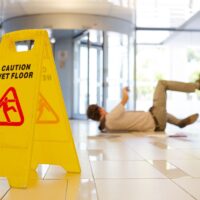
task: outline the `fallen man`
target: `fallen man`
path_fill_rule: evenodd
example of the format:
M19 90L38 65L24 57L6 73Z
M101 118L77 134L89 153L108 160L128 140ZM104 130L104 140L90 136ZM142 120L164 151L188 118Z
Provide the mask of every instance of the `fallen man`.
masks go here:
M88 106L87 113L88 118L100 122L99 129L102 131L164 131L166 127L166 123L173 124L181 128L193 123L198 119L199 114L193 114L189 116L184 119L179 119L171 114L167 113L166 106L166 90L184 92L188 93L195 92L196 89L200 90L200 80L198 80L194 83L187 83L172 81L160 80L157 85L154 94L153 101L153 105L148 112L140 111L126 111L124 107L127 102L129 97L128 94L128 87L122 89L122 98L120 103L109 113L104 110L104 108L97 106L99 105L93 104Z

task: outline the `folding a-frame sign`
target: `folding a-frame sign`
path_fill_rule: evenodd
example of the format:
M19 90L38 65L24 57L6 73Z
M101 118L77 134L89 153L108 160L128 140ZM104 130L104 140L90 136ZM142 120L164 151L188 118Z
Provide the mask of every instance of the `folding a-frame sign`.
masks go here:
M66 111L64 104L57 74L49 41L47 32L43 30L24 30L5 34L0 44L0 176L7 177L9 184L13 187L27 187L31 169L36 169L38 164L44 163L49 164L62 165L67 172L80 173L80 167L74 144ZM33 41L32 49L22 52L17 52L15 43L19 41Z

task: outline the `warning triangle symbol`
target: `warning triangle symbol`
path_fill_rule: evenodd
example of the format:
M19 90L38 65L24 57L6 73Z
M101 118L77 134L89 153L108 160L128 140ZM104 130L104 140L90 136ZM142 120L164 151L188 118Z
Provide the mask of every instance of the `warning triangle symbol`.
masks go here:
M0 125L7 126L19 126L23 124L24 122L24 117L20 104L15 88L11 87L4 93L4 94L0 100Z
M59 122L59 118L55 111L53 109L48 102L43 96L40 92L39 97L38 115L36 121L36 123L42 123L40 124L44 123L48 124L49 123L57 123Z

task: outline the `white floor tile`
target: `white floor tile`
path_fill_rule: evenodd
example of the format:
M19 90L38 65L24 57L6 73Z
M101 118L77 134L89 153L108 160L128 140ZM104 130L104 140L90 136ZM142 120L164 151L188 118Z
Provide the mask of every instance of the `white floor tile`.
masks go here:
M29 185L30 186L26 189L13 189L15 188L10 189L10 190L3 199L4 200L64 200L65 195L66 197L67 185L67 181L59 180L41 180L36 183Z
M50 165L46 174L45 175L44 179L46 180L50 179L51 180L59 180L66 179L66 174L67 174L64 168L60 166L54 165Z
M107 150L109 149L101 150L88 150L89 158L91 161L102 160L144 160L144 159L132 150L127 148L119 148L117 149L113 149Z
M172 182L166 179L120 179L110 180L106 179L108 180L96 180L97 190L99 196L99 200L123 200L121 199L130 200L183 200L195 200L191 196L182 190L176 185Z
M94 176L96 179L101 178L127 178L167 178L148 163L144 161L93 161L95 162L91 162Z
M190 133L184 132L180 132L176 133L176 134L180 133L178 134L184 134L188 136L186 137L169 138L166 140L167 144L172 148L177 149L188 149L199 148L200 144L200 139L199 135L194 136L193 134L191 137Z
M67 180L68 185L67 190L66 200L96 200L97 198L96 190L94 182L92 179L81 179L81 175L75 174L66 174L65 170L61 167L59 166L55 166L51 165L49 168L48 172L45 177L45 180L50 179L50 180L61 179Z
M169 179L176 178L185 177L190 176L184 172L180 169L176 167L168 162L164 160L149 160L148 162L152 164L152 166L158 170L163 174L169 178L171 178Z
M197 157L195 158L200 160L200 149L184 149L183 152L191 155L194 157ZM200 148L200 145L199 146Z
M180 179L175 179L173 180L174 182L185 190L197 199L200 200L200 179L188 178L178 178Z
M7 192L8 192L10 188L7 180L2 178L1 180L0 178L0 199L2 199L2 198L6 193Z
M143 157L148 160L171 160L175 159L176 160L188 160L195 159L195 157L191 155L186 154L188 153L184 153L180 150L174 149L162 150L164 149L159 149L155 150L155 148L153 151L149 150L150 151L141 150L136 152L139 154Z
M45 176L48 170L50 165L45 164L42 164L38 165L38 166L36 170L37 173L41 180L42 179L45 177Z
M76 176L70 176L72 177L68 177L68 184L66 200L97 200L97 193L94 181L89 179L81 179L74 177Z
M27 189L10 189L6 179L0 178L0 199L7 200L89 200L171 200L185 200L200 199L199 187L200 183L200 134L189 133L189 129L177 130L183 132L188 137L176 138L172 138L167 135L178 131L167 130L167 134L150 132L144 133L135 132L131 133L122 133L100 134L97 128L97 123L85 120L72 120L71 124L82 171L80 175L67 173L61 166L49 165L40 165L37 170L37 174L35 171L31 172L31 181ZM193 131L200 132L197 129Z
M93 178L92 173L91 165L89 160L89 156L87 151L78 151L79 163L80 161L81 169L81 178L86 179L91 179Z
M99 149L115 150L123 148L124 146L121 141L116 142L112 142L104 139L105 140L101 140L97 139L99 140L89 140L87 144L88 145L88 149L90 150Z
M183 171L189 175L193 177L196 177L200 178L200 160L170 160L172 161L168 161L171 163L182 170Z

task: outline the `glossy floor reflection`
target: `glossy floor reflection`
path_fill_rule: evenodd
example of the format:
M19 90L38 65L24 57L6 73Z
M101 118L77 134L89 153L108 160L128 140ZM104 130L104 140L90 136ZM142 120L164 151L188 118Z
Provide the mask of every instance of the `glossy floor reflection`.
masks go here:
M150 132L148 133L112 133L100 134L97 128L97 123L90 121L79 121L74 120L70 122L82 170L80 175L67 173L61 166L48 165L46 164L39 165L36 172L32 172L30 182L27 189L20 189L10 188L6 179L0 176L0 199L3 200L65 200L122 200L120 199L133 200L189 200L200 199L200 123L198 122L193 126L182 129L167 126L166 133L161 132L157 133ZM183 137L170 137L175 135Z

